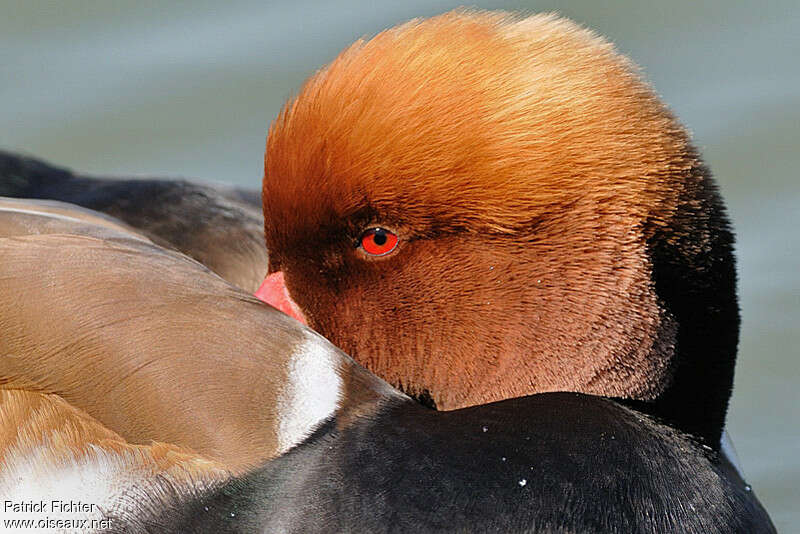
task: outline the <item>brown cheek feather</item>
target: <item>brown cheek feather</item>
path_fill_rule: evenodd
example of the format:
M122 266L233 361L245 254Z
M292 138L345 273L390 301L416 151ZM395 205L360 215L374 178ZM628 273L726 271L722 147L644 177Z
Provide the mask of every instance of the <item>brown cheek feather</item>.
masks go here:
M629 260L598 265L597 254L574 257L566 264L560 247L515 246L512 242L503 250L480 241L448 239L446 247L439 243L419 244L419 251L406 250L385 276L354 275L347 287L334 292L324 290L299 291L298 298L312 306L337 310L333 317L324 317L311 325L378 374L414 396L430 393L438 408L451 409L544 391L578 390L591 393L651 399L660 393L669 362L651 357L656 343L672 343L675 331L666 328L647 277L643 258L628 254L612 256ZM337 301L359 304L337 306ZM369 290L379 286L379 294ZM336 296L325 302L325 295ZM354 330L364 334L353 337Z

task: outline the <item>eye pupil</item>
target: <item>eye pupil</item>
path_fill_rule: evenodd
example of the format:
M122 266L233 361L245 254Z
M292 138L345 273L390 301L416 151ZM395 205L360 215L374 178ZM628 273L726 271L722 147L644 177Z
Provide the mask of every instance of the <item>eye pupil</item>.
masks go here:
M380 229L376 230L373 236L373 240L377 246L381 246L385 245L388 239L386 234L384 230Z

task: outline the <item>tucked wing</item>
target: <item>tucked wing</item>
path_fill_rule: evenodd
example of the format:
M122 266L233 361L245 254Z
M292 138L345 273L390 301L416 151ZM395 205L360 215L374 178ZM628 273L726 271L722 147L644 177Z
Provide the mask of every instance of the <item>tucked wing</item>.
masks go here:
M35 211L35 204L8 206L0 203L0 344L0 384L5 388L57 394L131 443L144 444L154 440L188 447L236 469L257 463L278 453L278 406L294 345L305 343L308 330L229 284L192 259L154 245L150 241L111 222L104 226L74 217Z

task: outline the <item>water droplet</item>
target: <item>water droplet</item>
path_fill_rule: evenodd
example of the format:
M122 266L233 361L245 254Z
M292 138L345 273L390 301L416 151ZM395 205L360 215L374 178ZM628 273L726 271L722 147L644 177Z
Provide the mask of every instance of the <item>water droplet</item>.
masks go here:
M537 281L537 285L539 283L541 283L541 279L538 279Z
M521 486L519 487L523 487L527 484L527 480L523 478L524 479L520 479L518 483Z
M484 426L482 428L482 432L486 433L488 431L488 427Z

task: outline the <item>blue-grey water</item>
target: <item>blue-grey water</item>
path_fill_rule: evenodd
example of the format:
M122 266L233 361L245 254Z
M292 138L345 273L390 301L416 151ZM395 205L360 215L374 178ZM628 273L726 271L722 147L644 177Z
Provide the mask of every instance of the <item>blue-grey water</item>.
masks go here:
M213 1L167 2L145 0L37 2L0 0L0 147L24 151L84 171L106 174L168 175L259 187L266 129L284 101L306 77L353 40L415 16L433 15L458 5L448 1ZM757 2L715 1L583 1L480 2L480 7L536 11L558 11L599 31L640 64L665 100L690 129L720 183L737 231L743 331L729 427L749 480L783 532L800 532L800 396L799 392L800 246L800 3L795 0Z

